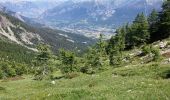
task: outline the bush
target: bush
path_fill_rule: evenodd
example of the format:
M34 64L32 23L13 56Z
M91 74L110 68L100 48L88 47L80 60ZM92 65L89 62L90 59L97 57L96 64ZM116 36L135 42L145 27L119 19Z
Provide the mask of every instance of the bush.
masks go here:
M15 70L16 70L16 74L19 75L21 75L25 73L26 71L25 72L25 67L21 66L17 66Z
M0 62L0 78L11 77L13 77L17 75L21 75L27 72L26 67L26 65L24 64L17 63L13 62L9 62L8 61L4 62Z
M11 77L16 76L16 73L14 68L12 68L12 66L10 64L6 63L2 63L1 68L2 72L3 70L4 76L5 77Z
M13 77L17 75L16 74L15 69L11 68L9 68L8 71L8 73L7 73L9 77Z
M69 65L61 65L60 69L62 73L69 73L76 72L77 71L77 67L74 65L75 66Z
M83 73L90 74L95 74L97 72L91 67L84 66L85 67L83 67L79 70Z
M145 55L150 54L152 50L150 49L153 48L149 45L144 45L142 48L143 55Z
M153 61L159 61L161 58L160 50L157 48L155 48L150 45L146 46L148 45L146 45L142 47L143 55L148 55L149 54L152 58Z
M21 75L27 72L26 67L26 65L22 64L13 64L12 68L13 67L14 68L17 75Z
M109 56L110 61L110 65L115 66L113 67L117 67L121 66L122 62L122 58L120 54L113 54Z
M153 59L153 61L159 61L161 59L161 55L159 49L155 48L152 49L152 54L154 54Z

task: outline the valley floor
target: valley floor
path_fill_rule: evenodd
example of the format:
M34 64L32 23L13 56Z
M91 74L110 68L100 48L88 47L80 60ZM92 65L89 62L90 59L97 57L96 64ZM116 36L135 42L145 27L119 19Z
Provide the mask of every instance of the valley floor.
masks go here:
M10 100L170 100L170 83L169 74L167 74L170 70L170 65L166 64L167 65L152 64L154 63L143 66L143 65L130 66L128 67L123 67L117 68L103 72L99 74L92 75L80 74L79 76L72 79L66 79L64 78L55 80L56 84L51 84L51 81L38 81L32 80L32 76L24 76L23 75L24 79L17 80L9 80L7 81L1 80L0 85L0 99L3 100L9 99Z

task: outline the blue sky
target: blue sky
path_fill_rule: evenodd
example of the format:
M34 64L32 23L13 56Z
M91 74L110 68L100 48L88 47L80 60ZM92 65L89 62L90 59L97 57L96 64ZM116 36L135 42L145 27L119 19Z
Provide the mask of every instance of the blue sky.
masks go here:
M56 2L67 1L69 0L0 0L0 2L4 2L8 1L13 2L26 1L36 1L34 2L40 1L41 2L45 1L48 2L46 1L51 2ZM159 1L161 0L146 0L148 3L153 2ZM116 0L114 1L121 2L125 2L129 0ZM72 0L75 1L91 1L89 0ZM103 0L95 0L98 1L105 1ZM134 1L135 1L136 0L134 0ZM162 1L163 1L164 0L162 0Z
M67 1L65 0L0 0L0 2L4 2L8 1L12 2L25 1L47 1L52 2L57 1L55 2L60 1Z

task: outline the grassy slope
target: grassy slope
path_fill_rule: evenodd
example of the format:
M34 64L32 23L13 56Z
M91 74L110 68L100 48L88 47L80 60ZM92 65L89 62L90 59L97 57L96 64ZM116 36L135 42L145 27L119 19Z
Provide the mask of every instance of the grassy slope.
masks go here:
M16 100L20 99L25 100L23 99L34 100L40 99L53 100L88 100L169 100L170 98L170 80L168 79L163 79L159 77L164 74L161 74L166 71L170 71L170 65L165 65L149 64L147 65L139 65L128 67L123 67L112 69L96 75L88 75L80 74L80 76L73 79L62 79L56 80L55 79L56 83L55 85L50 84L50 81L35 81L30 78L32 77L25 76L27 77L23 80L13 81L4 82L0 82L0 98L1 100L6 99Z

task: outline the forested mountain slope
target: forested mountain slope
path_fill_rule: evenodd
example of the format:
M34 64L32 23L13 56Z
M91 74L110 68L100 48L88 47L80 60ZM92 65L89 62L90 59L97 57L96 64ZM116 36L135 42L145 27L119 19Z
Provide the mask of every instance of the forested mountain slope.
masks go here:
M0 36L3 37L7 38L9 40L26 47L30 49L35 49L35 47L38 43L43 42L50 45L51 46L53 50L57 51L60 48L64 48L70 50L75 50L75 49L79 50L79 51L84 49L91 44L92 44L96 41L95 40L85 37L84 36L66 32L55 30L49 28L39 27L40 26L35 27L31 26L8 14L1 12L0 13Z

